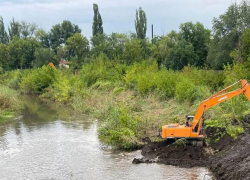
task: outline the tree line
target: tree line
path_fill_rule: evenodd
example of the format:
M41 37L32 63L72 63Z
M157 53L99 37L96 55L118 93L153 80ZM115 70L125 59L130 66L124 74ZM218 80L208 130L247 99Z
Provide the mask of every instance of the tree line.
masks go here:
M224 65L236 62L250 62L250 1L244 0L240 4L235 3L229 6L225 13L212 20L213 27L212 30L205 28L203 24L199 22L188 22L181 24L178 31L172 31L165 35L156 36L151 40L146 37L147 27L147 19L145 11L141 7L136 10L135 23L135 33L124 34L120 33L105 34L103 26L103 21L97 4L93 4L93 10L94 14L92 28L92 36L89 40L81 34L81 30L78 25L66 20L61 23L54 25L48 32L39 28L36 24L23 21L19 22L13 18L8 28L5 27L2 16L0 19L0 65L4 70L21 69L40 67L45 64L52 62L57 65L61 59L66 59L71 63L71 67L75 69L81 68L83 64L92 61L97 57L101 55L110 60L117 61L121 63L130 64L150 58L156 59L158 63L158 67L164 67L175 70L179 70L188 65L194 66L200 68L207 68L219 70L223 69Z

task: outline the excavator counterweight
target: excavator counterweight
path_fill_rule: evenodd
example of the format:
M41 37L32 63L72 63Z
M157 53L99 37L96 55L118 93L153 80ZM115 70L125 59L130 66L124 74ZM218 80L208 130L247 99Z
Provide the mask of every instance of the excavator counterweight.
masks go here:
M177 123L174 123L166 125L162 127L162 137L163 139L170 138L185 138L198 139L203 138L204 132L204 120L203 116L205 111L214 106L230 99L243 93L247 98L250 102L250 84L245 80L240 80L215 94L210 97L202 102L199 106L196 112L195 116L186 116L187 120L187 122L192 121L190 125L190 123L186 123L185 125L181 125ZM242 87L233 91L225 93L227 91L237 84L240 83Z

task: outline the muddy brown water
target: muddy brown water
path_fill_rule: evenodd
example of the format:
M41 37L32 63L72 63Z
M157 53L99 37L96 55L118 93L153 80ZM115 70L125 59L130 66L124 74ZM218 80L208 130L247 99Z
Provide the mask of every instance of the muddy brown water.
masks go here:
M212 179L211 173L205 168L180 168L172 166L168 166L159 164L140 164L136 165L131 163L134 157L140 157L140 151L130 152L120 152L114 151L100 142L97 135L97 121L91 120L88 116L82 115L75 115L71 109L67 107L59 106L54 104L46 105L31 98L24 98L25 108L20 117L10 121L0 123L0 180L25 179L61 179L87 179L94 180L139 179L147 180L158 179L207 179Z

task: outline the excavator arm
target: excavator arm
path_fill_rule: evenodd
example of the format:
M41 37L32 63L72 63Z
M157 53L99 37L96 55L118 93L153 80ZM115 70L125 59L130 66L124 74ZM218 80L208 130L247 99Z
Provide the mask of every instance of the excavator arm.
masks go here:
M196 132L200 132L200 131L203 121L202 117L204 112L210 108L214 106L230 99L241 94L242 93L244 93L250 102L250 87L249 83L245 80L241 80L231 85L217 93L213 95L206 100L203 101L199 106L192 122L192 131L194 132L197 125L198 123L198 131ZM239 89L227 93L223 93L230 89L238 83L241 83L242 87Z

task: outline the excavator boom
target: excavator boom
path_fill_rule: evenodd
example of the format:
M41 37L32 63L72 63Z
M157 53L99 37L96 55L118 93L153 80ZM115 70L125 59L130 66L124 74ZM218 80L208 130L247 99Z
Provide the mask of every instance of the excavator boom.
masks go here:
M193 119L192 124L191 126L181 125L177 123L173 124L169 124L162 127L162 138L202 138L203 136L203 130L202 132L203 124L203 115L205 111L214 106L230 99L243 93L247 98L250 102L250 84L245 80L240 80L217 93L213 95L207 99L202 102L199 106ZM232 88L234 86L240 82L242 87L236 90L226 93L225 92Z

